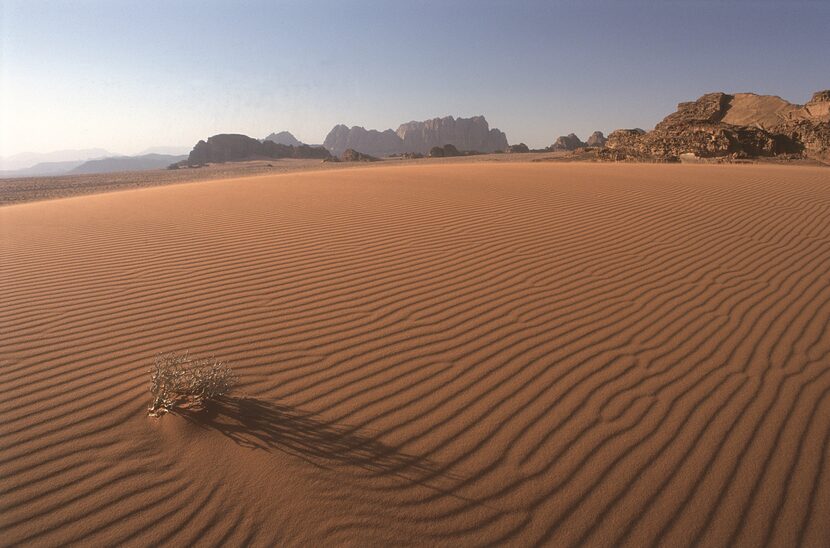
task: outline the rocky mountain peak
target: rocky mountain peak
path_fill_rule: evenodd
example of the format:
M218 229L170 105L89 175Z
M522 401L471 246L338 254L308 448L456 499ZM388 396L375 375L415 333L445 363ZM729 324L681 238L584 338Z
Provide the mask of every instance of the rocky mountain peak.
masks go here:
M279 144L293 146L299 146L304 144L297 139L291 133L287 131L279 131L281 132L269 134L263 141L270 141Z

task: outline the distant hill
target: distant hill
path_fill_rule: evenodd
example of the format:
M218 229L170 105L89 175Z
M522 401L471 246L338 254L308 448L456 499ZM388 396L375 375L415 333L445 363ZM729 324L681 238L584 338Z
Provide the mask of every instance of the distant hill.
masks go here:
M0 178L38 177L62 175L84 163L83 161L68 161L66 162L45 162L36 164L33 166L22 169L0 171Z
M190 149L188 146L155 146L146 149L134 155L135 156L142 156L150 154L172 155L176 156L187 155ZM114 154L109 156L115 156Z
M303 143L296 139L290 132L286 131L282 131L278 133L273 133L267 136L263 141L270 141L279 144L291 146L299 146L303 144Z
M186 159L188 155L144 154L146 155L135 156L113 157L87 161L68 171L69 174L82 174L103 173L123 171L136 171L157 169L161 169L165 168L171 164Z
M35 153L29 152L21 153L6 157L0 158L0 170L6 171L15 170L21 170L34 167L39 164L51 164L67 162L76 162L80 163L86 160L100 158L108 156L114 156L114 154L103 149L94 148L92 149L64 150L55 151L47 153Z
M324 148L305 145L301 144L297 146L281 144L270 140L261 141L242 134L217 134L205 140L201 140L194 146L186 160L186 164L193 166L215 163L260 159L302 158L307 159L326 159L330 157L329 152Z

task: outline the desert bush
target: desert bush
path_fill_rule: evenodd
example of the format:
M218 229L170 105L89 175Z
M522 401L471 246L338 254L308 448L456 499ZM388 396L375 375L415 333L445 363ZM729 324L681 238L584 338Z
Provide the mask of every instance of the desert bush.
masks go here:
M149 411L151 415L158 415L182 406L202 406L206 401L220 397L228 393L237 384L237 379L227 364L214 358L195 358L186 352L182 354L173 353L157 354L154 359L154 365L151 371L151 387L152 401Z

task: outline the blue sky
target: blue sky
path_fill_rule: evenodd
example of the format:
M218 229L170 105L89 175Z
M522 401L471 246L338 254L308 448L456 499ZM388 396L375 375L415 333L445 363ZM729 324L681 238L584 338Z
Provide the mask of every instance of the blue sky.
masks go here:
M677 105L714 90L776 94L794 102L805 102L813 91L830 87L830 2L611 1L549 2L494 1L259 2L205 0L160 2L0 0L0 155L71 148L99 147L130 154L155 145L192 145L199 139L219 132L238 132L261 138L273 131L288 130L305 142L319 143L337 122L385 130L406 121L447 115L464 116L483 114L511 140L539 147L551 144L558 135L574 132L584 139L594 130L608 131L622 127L651 127Z

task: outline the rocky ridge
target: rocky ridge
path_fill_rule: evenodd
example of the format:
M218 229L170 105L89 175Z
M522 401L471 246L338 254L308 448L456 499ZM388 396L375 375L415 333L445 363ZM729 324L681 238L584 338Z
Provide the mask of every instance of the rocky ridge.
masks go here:
M294 137L290 132L286 131L281 131L277 133L272 133L263 139L263 141L269 141L284 145L293 146L300 146L304 144Z
M200 140L195 146L184 163L191 166L225 162L267 158L271 159L290 158L301 158L324 159L330 156L329 152L324 148L305 145L294 146L281 144L269 140L261 141L242 134L217 134L205 140Z
M675 161L682 156L694 155L699 158L718 158L735 159L779 156L830 159L830 90L815 93L806 105L795 105L777 97L744 93L731 95L719 92L705 94L695 101L680 103L676 112L667 116L649 132L638 130L618 130L610 134L600 155L606 159L622 160L629 159Z

